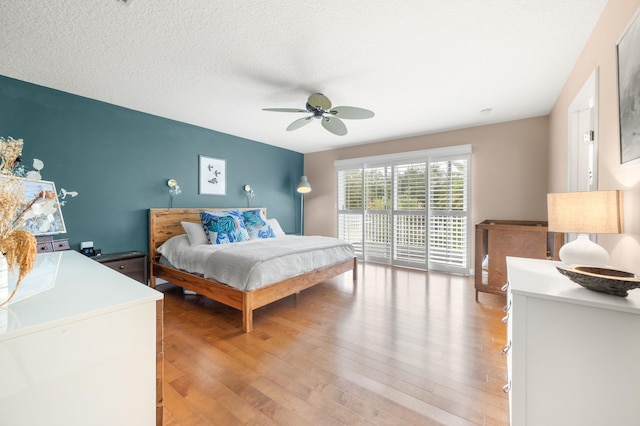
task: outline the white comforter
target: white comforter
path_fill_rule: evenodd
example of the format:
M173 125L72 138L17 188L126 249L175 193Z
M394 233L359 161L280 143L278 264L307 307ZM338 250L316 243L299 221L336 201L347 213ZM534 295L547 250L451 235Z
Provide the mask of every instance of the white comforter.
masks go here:
M259 239L229 244L215 245L204 244L191 246L186 235L180 235L170 239L158 248L158 252L175 268L197 274L242 290L251 290L308 272L321 267L335 264L354 258L353 245L339 239L319 236L283 236L275 238Z

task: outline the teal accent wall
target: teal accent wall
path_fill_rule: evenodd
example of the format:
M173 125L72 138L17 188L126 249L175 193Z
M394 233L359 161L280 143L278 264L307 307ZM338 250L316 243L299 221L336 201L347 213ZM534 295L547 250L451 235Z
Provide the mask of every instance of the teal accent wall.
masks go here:
M69 200L62 210L68 232L55 238L68 238L72 248L77 250L81 241L92 241L103 253L132 250L148 251L148 208L169 208L167 179L177 179L183 193L174 199L173 207L245 207L249 204L242 186L249 183L255 191L251 207L267 207L268 216L277 218L286 232L295 233L300 227L300 201L295 189L303 170L303 155L296 152L78 96L6 77L0 75L0 136L24 139L23 164L31 171L33 158L41 159L46 164L41 173L44 180L54 181L57 189L80 192L78 196ZM199 154L226 160L227 184L225 196L198 195L198 160Z

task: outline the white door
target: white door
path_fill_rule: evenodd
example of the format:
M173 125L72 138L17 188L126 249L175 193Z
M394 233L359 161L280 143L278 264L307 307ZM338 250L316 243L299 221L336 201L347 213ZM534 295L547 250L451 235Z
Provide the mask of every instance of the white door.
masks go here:
M598 71L596 68L572 103L569 108L569 127L568 184L567 190L571 192L576 191L588 191L597 190L597 108L598 104L597 97L597 85Z
M593 191L598 189L597 171L598 135L598 69L596 67L568 109L569 119L569 126L568 175L567 191L571 192L578 191ZM566 234L566 242L572 241L577 238L577 234ZM595 241L595 235L590 235L591 240Z

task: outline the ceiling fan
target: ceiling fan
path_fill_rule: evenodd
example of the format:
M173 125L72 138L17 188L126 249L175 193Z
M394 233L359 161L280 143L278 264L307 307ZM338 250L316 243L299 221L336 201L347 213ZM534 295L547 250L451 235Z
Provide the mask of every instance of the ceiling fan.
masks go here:
M324 94L316 93L309 96L306 105L306 109L286 108L264 108L263 111L306 113L311 113L312 115L295 120L285 130L290 131L298 129L310 123L313 118L317 119L321 119L322 126L327 130L335 135L342 136L347 134L347 128L341 119L366 119L374 117L375 114L369 110L361 108L348 106L338 106L333 108L330 100Z

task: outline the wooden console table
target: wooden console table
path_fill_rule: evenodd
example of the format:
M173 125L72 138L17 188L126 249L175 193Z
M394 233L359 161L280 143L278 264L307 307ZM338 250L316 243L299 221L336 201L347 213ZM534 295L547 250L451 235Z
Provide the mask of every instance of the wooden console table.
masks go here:
M486 220L476 224L475 257L475 297L478 301L478 292L486 292L496 294L505 294L501 289L507 281L506 256L559 260L558 252L564 241L564 234L548 232L548 222L538 221L491 220Z

